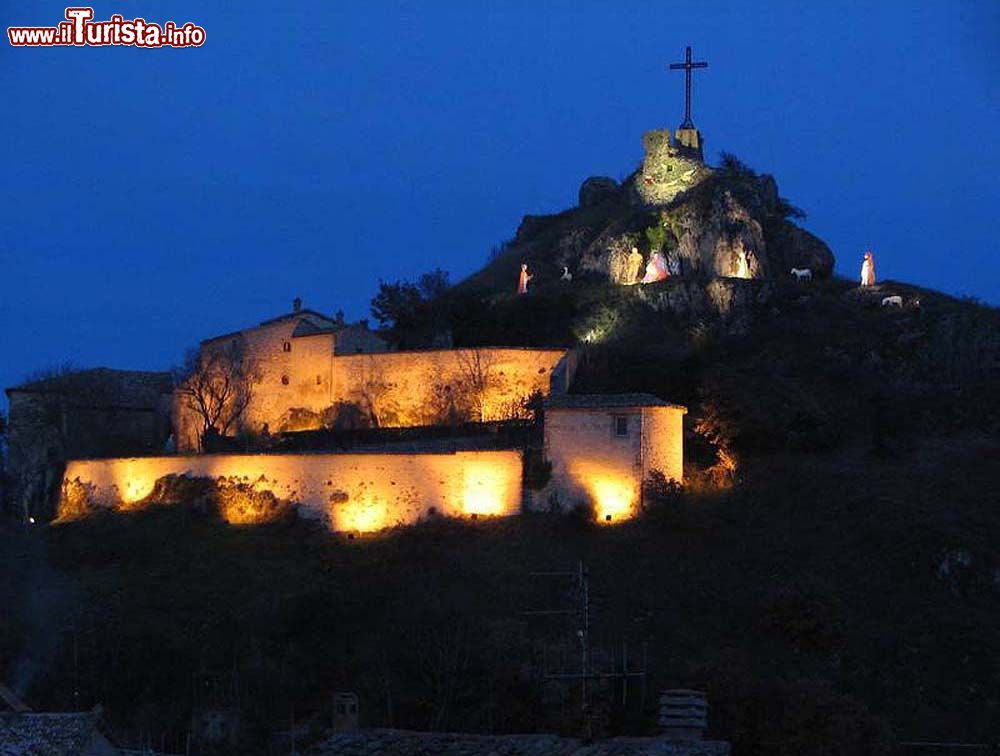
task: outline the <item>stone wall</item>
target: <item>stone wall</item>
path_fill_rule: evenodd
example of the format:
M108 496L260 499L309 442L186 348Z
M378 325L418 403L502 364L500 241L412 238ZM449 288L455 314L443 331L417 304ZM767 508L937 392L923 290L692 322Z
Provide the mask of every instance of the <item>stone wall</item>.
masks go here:
M343 354L335 354L334 335L329 332L293 338L294 323L282 322L245 332L247 356L254 361L258 376L244 420L249 430L260 431L266 422L270 432L319 428L323 411L340 402L359 404L364 414L376 416L379 425L409 427L436 423L447 412L449 403L461 404L463 396L468 399L470 384L479 383L478 396L482 419L491 420L506 418L533 392L565 391L573 375L566 350L489 347L470 349ZM179 451L198 451L201 420L180 397L175 403L175 421Z
M633 407L625 408L564 409L550 407L545 414L545 454L552 467L552 477L545 489L534 497L533 506L538 507L553 499L564 512L580 504L592 505L599 522L617 522L636 515L640 501L642 483L654 469L679 482L683 481L683 409L672 407ZM628 434L623 437L616 436L614 420L618 417L628 418Z
M476 383L482 386L481 417L471 418L485 421L503 419L516 414L522 401L537 390L547 396L553 390L558 393L566 390L570 375L556 376L557 385L552 387L553 374L566 356L566 350L488 347L475 349L434 350L347 356L335 358L335 394L339 400L364 403L366 394L371 395L373 385L380 394L375 398L382 425L405 426L429 425L438 422L450 399L461 403L460 394L467 393Z
M200 455L78 460L68 462L63 479L62 505L83 489L92 505L112 509L134 507L153 492L156 481L170 474L245 484L255 491L268 491L279 499L295 502L301 515L324 520L332 530L368 532L399 524L412 524L433 513L449 516L501 516L520 512L522 492L522 459L518 451L470 451L450 453L427 453Z

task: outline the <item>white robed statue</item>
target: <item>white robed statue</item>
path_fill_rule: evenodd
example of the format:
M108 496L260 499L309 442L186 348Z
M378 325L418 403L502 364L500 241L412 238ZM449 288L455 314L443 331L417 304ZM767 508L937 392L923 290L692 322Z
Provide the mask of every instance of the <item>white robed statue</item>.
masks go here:
M641 283L646 284L655 282L666 279L670 275L666 260L660 251L654 251L650 257L645 269L645 273Z
M875 270L873 256L871 250L867 250L864 255L861 271L860 283L862 287L875 286Z

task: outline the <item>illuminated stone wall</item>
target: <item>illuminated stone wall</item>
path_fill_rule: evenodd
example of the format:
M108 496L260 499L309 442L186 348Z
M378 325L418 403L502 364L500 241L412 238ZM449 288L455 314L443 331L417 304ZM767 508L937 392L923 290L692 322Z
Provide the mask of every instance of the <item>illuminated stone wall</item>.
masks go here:
M553 495L564 512L580 504L592 505L600 522L617 522L635 515L639 506L642 482L654 469L679 482L683 481L683 409L678 407L632 407L628 408L548 408L545 414L545 454L552 467L552 477L547 487L533 498L535 507L546 505ZM623 438L616 435L615 421L618 417L627 418L628 432Z
M678 407L654 407L642 407L642 472L644 480L654 469L662 472L667 479L683 482L683 418L686 411Z
M461 393L472 381L471 373L478 373L485 381L484 421L509 418L522 400L538 390L548 397L554 371L566 355L566 350L518 348L482 348L478 349L433 350L335 357L335 393L339 400L359 402L373 383L378 390L375 400L383 425L410 426L434 424L447 393ZM566 391L567 380L565 375L557 380L556 391Z
M149 496L157 480L170 474L248 484L255 490L272 492L277 498L296 502L302 515L325 520L332 530L369 532L398 524L413 524L433 511L444 516L506 516L521 511L522 454L516 451L471 451L451 453L389 454L197 455L69 461L63 479L63 510L72 491L86 490L91 502L106 509L129 508Z
M288 425L292 409L305 409L317 415L314 427L319 427L318 414L338 402L353 402L366 407L369 400L375 407L380 425L408 427L435 423L450 392L458 394L470 383L470 366L477 361L486 386L484 406L486 420L503 419L525 398L537 390L548 396L551 389L564 392L572 376L572 362L565 350L485 347L478 349L435 350L335 355L336 335L329 333L292 337L293 320L243 332L247 350L260 374L255 389L244 420L249 429L259 431L266 422L271 432L307 429ZM185 452L199 450L200 419L179 397L175 404L175 423L178 450Z

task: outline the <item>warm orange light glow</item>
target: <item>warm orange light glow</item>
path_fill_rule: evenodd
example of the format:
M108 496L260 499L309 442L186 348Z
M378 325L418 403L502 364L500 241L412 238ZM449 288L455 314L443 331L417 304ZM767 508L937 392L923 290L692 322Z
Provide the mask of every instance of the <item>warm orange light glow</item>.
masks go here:
M467 515L505 515L504 502L508 500L507 489L510 484L510 478L507 471L485 462L469 462L466 468L462 494L461 511Z
M138 464L127 471L121 486L121 498L125 505L134 504L144 499L152 493L156 479L154 474L144 472Z
M606 524L615 524L634 516L637 497L634 483L630 480L599 474L585 481L594 501L596 515L599 522Z
M165 504L184 503L184 494L156 483L167 475L210 482L223 519L232 524L251 524L275 521L295 510L306 516L327 521L333 530L368 533L397 525L419 523L431 510L448 517L509 515L517 512L521 504L521 454L513 450L446 453L380 454L200 455L70 461L67 466L59 510L60 520L84 516L96 508L125 511L150 504L162 494Z
M368 533L383 529L390 525L388 507L386 501L378 495L367 493L335 506L332 515L335 530L342 531Z

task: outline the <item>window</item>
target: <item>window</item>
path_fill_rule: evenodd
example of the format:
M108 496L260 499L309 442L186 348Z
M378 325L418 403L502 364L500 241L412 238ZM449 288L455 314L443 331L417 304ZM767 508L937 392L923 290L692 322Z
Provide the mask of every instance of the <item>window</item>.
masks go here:
M290 342L288 341L283 341L282 346L283 351L287 353L291 352L291 348L292 346Z
M282 375L281 380L282 384L287 386L288 384L289 386L289 377L286 375Z
M627 416L616 416L614 419L614 435L617 437L627 437L629 434L629 425Z

